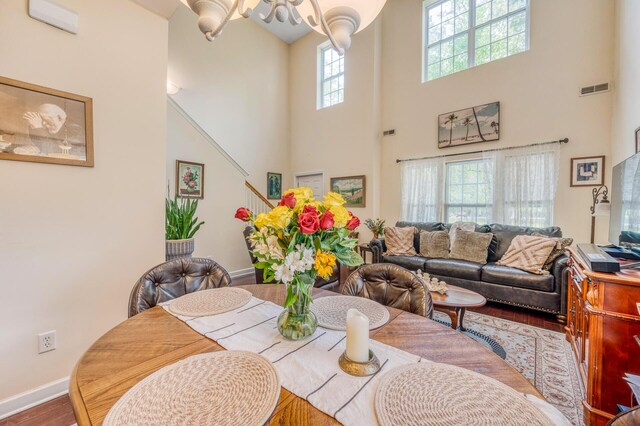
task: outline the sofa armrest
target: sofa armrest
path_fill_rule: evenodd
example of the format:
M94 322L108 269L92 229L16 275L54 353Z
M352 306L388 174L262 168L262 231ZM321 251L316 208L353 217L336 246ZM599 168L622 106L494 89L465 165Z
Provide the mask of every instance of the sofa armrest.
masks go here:
M385 251L386 253L386 247L384 239L373 239L369 244L372 254L373 263L382 263L382 256Z
M551 269L552 276L554 276L556 291L559 294L561 303L560 308L561 315L567 316L567 303L569 279L568 276L568 261L569 257L566 255L562 255L555 260Z

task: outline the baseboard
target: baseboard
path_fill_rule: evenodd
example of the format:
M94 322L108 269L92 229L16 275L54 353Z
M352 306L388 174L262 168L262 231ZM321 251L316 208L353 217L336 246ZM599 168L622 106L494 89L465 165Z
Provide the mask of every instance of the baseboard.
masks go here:
M68 393L69 383L69 377L67 377L8 398L4 400L0 401L0 420L8 417L63 395Z
M247 268L245 269L239 270L231 272L230 273L231 278L238 278L250 275L254 273L254 268Z

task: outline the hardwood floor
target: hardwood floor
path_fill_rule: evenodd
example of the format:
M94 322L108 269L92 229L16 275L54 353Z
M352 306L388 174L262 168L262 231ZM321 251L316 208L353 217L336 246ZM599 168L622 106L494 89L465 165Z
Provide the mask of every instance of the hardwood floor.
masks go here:
M75 423L75 419L69 398L65 395L0 421L0 426L12 426L16 425L27 426L68 426ZM557 322L554 315L500 304L488 303L485 307L471 309L471 311L529 325L538 327L553 331L564 332L564 325ZM256 283L253 274L233 279L232 285L242 285ZM341 283L347 278L350 272L348 268L341 268Z
M72 407L68 395L64 395L30 409L7 418L0 421L0 426L12 426L16 425L27 426L69 426L76 422Z

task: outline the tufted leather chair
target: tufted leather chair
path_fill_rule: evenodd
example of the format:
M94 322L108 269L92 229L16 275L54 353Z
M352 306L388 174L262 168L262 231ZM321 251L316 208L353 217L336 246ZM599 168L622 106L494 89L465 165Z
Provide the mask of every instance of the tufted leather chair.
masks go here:
M429 318L433 317L433 304L431 296L423 280L410 271L394 264L376 264L364 265L350 275L345 282L342 293L347 295L364 297L385 305Z
M231 282L230 276L226 270L213 260L204 258L180 258L159 265L146 272L135 284L130 296L129 305L129 318L160 303L168 301L192 292L209 289L229 286Z

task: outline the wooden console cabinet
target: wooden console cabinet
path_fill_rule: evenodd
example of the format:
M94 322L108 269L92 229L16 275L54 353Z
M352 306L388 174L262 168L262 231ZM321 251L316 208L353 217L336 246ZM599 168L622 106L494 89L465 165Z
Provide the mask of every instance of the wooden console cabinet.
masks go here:
M633 336L640 336L640 315L635 303L640 303L640 271L629 270L614 274L593 272L576 251L571 251L569 262L568 317L566 329L567 340L571 343L585 396L583 402L586 426L605 425L617 412L616 404L630 405L632 400L631 391L622 377L628 372L640 376L640 349Z

